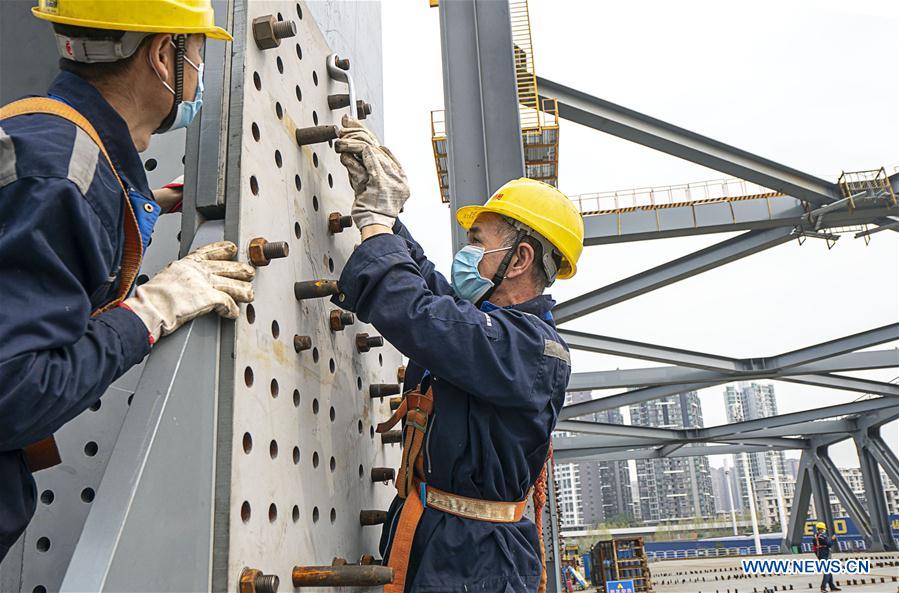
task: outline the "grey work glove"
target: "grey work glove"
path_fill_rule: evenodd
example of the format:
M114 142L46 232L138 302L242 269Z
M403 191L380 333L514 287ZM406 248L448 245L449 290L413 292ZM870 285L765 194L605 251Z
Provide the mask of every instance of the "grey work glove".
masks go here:
M340 161L347 169L350 183L354 190L356 197L351 210L352 217L358 229L373 224L381 224L391 228L410 194L405 173L394 155L385 147L379 145L378 139L357 120L345 114L342 120L342 127L335 145L336 152L340 153Z
M238 302L250 302L254 300L254 292L250 282L255 276L254 268L243 262L231 261L237 253L237 246L229 241L220 241L203 246L181 259L170 263L150 280L137 288L134 296L125 300L123 304L137 315L148 329L152 342L163 336L171 333L188 321L212 311L227 319L236 319L239 315Z

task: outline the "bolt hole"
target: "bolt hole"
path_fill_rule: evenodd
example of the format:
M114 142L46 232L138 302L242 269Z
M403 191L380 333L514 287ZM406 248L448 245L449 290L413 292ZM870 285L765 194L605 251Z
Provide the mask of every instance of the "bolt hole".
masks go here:
M333 472L336 470L336 459L333 457L331 457L329 463L330 471Z
M261 91L262 85L261 79L259 74L258 72L254 72L253 77L254 85L257 90L257 91Z
M244 501L241 506L240 515L241 513L241 518L244 523L248 523L251 517L251 509L249 501Z
M319 403L317 398L313 399L312 406L313 415L314 414L318 414L319 408Z
M88 441L84 447L84 452L86 456L91 457L95 456L98 452L98 444L94 441Z
M279 57L277 57L276 60L276 65L279 72L279 73L283 74L284 70L283 60Z
M313 347L312 358L313 356L313 362L316 363L319 361L319 354L317 348Z
M297 101L301 102L302 100L302 93L300 88L298 84L295 87L295 93L297 100Z
M257 178L255 176L251 176L250 179L250 188L253 195L258 195L259 191L259 187Z
M329 369L331 373L334 373L336 369L336 365L334 359L332 358L333 359L329 359Z
M51 545L51 540L47 537L42 537L37 540L36 545L37 550L41 552L46 552L50 549Z
M292 509L292 522L297 523L299 519L299 509L297 505L294 505Z
M371 426L370 429L370 438L373 439L374 439L375 434L375 430L374 426Z
M314 195L312 199L312 202L314 211L318 211L319 207L318 200L317 196Z
M140 286L144 284L148 281L149 281L149 276L145 274L141 274L137 277L136 282L137 286Z
M378 355L379 365L383 367L383 358L382 354L380 354Z
M328 267L330 272L334 272L334 264L333 259L329 257L328 260Z
M276 17L279 22L283 21L284 20L282 14L279 12L278 12Z
M48 489L43 491L40 495L40 499L43 504L48 505L52 504L55 498L55 495L53 491Z
M319 160L316 153L313 153L312 161L315 168L316 167L317 168L319 164Z
M298 446L294 446L292 452L292 458L293 462L295 465L299 463L300 459L300 450Z
M303 13L301 7L299 3L297 3L296 8L298 18L302 20L303 17Z
M329 411L329 417L331 422L334 422L336 417L336 411L334 407L332 406Z
M298 59L302 61L303 54L302 49L299 43L298 42L295 46L296 54Z
M247 432L243 434L242 444L245 454L249 454L252 450L252 438L251 433Z
M275 107L276 117L277 115L278 119L282 119L283 117L283 109L280 103L281 102L276 102Z
M357 377L357 389L361 391L363 386L361 377Z
M298 407L300 403L300 393L296 388L293 392L293 406Z
M272 379L270 383L270 391L272 398L277 398L279 394L279 385L276 379Z
M255 309L252 304L248 304L246 308L246 317L249 324L253 324L255 321Z
M299 175L295 175L295 180L294 178L295 184L295 188L296 186L297 191L301 191L302 187L302 183L301 179Z
M96 400L98 401L93 404L88 408L93 412L95 412L100 409L102 404L101 400Z
M319 464L319 457L318 452L314 452L313 455L312 459L312 463L314 468L317 468Z
M358 468L358 473L360 478L363 478L364 476L364 468L362 464L360 464Z
M357 428L359 433L362 434L364 429L363 421L360 419L358 422Z
M271 330L273 337L273 338L278 339L280 334L280 329L277 320L272 321Z
M157 159L151 158L146 161L144 166L147 171L152 171L156 169L158 165Z
M299 222L295 222L294 229L295 237L300 240L302 233L301 227L299 223Z
M312 75L313 82L315 86L318 86L318 77L317 72L313 70Z
M80 495L81 499L84 503L91 503L95 498L95 493L94 489L88 487L83 489Z
M317 523L319 519L319 511L317 507L314 507L313 510L312 514L313 522Z
M336 521L337 515L336 509L332 508L331 507L330 514L330 521L333 525Z
M318 125L318 116L316 111L313 111L312 113L313 121L314 125Z
M271 503L269 507L268 514L268 518L270 523L276 522L277 516L277 507L275 503Z
M327 176L329 187L333 188L333 178L331 174L328 174Z
M254 121L251 126L251 130L254 140L258 142L260 139L260 131L258 126Z
M278 446L277 441L273 439L270 443L269 451L271 459L276 459L278 455Z
M245 385L248 387L252 387L254 380L254 374L251 366L246 366L244 374Z
M279 150L276 150L274 155L275 159L276 167L281 168L283 164L282 156Z
M37 585L39 586L34 587L32 591L32 593L47 593L47 591L46 587L42 585Z
M134 393L130 394L127 400L127 404L129 407L131 406L134 395Z

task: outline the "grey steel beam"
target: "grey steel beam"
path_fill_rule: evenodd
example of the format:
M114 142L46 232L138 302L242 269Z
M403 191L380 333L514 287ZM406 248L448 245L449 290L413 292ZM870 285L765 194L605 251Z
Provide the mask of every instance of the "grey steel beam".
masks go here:
M784 534L784 547L790 551L793 546L800 547L805 530L806 521L808 517L812 493L810 470L812 464L811 460L813 453L807 450L801 453L794 491L794 495L787 527Z
M674 363L678 365L732 372L740 370L738 359L668 347L649 344L618 338L609 337L562 329L558 332L571 349L622 356L652 361Z
M828 455L818 453L816 462L816 466L832 491L854 521L865 541L867 549L871 549L873 541L873 535L870 520L862 505Z
M639 438L644 438L664 440L677 440L683 438L686 431L629 425L581 421L568 420L560 420L557 424L555 430L580 433L625 437L630 439Z
M875 436L869 436L868 448L871 454L877 461L881 467L896 487L899 487L899 459L885 442L879 434Z
M580 416L605 410L617 408L669 396L711 386L707 383L699 383L695 384L666 385L633 390L580 403L564 406L559 416L559 420L566 420ZM729 380L725 380L720 383L725 383Z
M704 435L703 429L679 430L654 428L641 426L612 424L596 422L565 420L558 422L555 430L582 434L601 435L609 437L621 437L621 444L640 442L661 443L669 441L722 442L742 439L742 435L751 439L777 437L847 434L857 430L856 418L843 418L835 420L816 420L752 430L747 432L743 431L740 422L726 425L733 429L733 434L710 437Z
M836 184L816 177L662 121L546 79L538 77L538 86L543 96L557 98L560 117L669 154L795 197L818 206L833 202L842 197Z
M884 487L876 458L869 449L867 431L863 430L853 435L863 480L866 506L872 533L872 551L896 550L898 546L892 536L888 508L884 492Z
M448 175L451 212L465 205L481 204L497 189L508 180L523 177L525 170L521 133L509 3L484 0L455 0L440 3L439 7L445 108L448 144ZM454 250L465 244L465 231L453 223L452 230Z
M789 241L794 237L792 228L780 228L761 231L752 231L724 241L653 268L607 286L592 291L559 304L553 309L554 319L560 324L696 275Z
M702 382L717 383L731 379L732 376L719 372L668 365L667 366L617 370L573 373L569 382L568 391L580 391L598 389L605 389ZM775 379L785 376L866 370L899 367L899 349L854 352L784 369L749 372L740 375L740 380Z
M807 364L819 360L824 359L899 339L899 323L894 323L877 328L786 353L765 360L764 368L783 369L802 364Z
M899 385L889 383L831 374L799 375L781 378L782 381L856 392L895 397L899 395Z
M572 462L578 460L588 459L592 461L620 461L634 459L653 459L660 458L659 450L651 448L610 451L602 449L576 448L569 448L557 438L554 442L555 451L554 456L557 462ZM714 446L695 445L682 447L670 454L668 458L679 458L747 452L764 452L783 449L776 447L771 447L752 445L724 445Z

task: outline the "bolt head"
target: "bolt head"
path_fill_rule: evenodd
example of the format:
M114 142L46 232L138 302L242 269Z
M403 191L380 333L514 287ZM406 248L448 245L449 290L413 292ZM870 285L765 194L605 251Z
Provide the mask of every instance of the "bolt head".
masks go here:
M258 237L251 240L248 247L248 258L253 265L259 267L266 266L271 262L264 252L264 248L267 242L265 238Z
M276 21L274 15L264 15L253 20L252 27L254 38L259 49L264 50L274 48L280 46L280 39L274 34L274 25Z

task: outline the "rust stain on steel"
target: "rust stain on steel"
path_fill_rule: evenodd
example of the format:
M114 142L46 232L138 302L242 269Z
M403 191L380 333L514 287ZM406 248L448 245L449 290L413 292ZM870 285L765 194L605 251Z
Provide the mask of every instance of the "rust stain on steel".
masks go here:
M369 565L346 565L342 566L295 566L292 572L292 579L294 587L316 587L373 586L389 584L393 579L393 569L385 566Z

